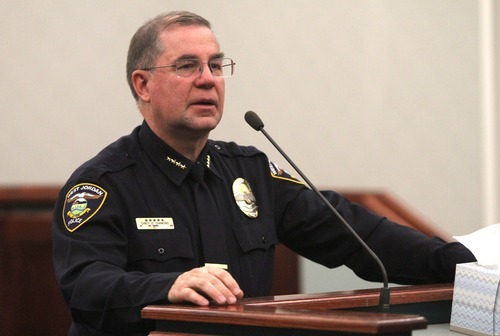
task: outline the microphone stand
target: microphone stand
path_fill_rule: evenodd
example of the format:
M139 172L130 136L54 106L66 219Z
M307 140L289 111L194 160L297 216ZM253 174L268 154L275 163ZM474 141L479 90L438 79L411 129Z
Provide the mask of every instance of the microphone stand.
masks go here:
M390 303L390 289L388 283L388 276L385 267L377 255L373 251L346 221L343 217L319 191L294 163L275 141L273 139L264 128L264 124L255 112L249 110L245 115L246 121L256 130L262 132L265 136L305 181L308 185L325 204L345 226L359 242L367 252L368 252L378 265L381 271L383 280L383 286L380 293L379 300L379 310L382 312L388 312Z

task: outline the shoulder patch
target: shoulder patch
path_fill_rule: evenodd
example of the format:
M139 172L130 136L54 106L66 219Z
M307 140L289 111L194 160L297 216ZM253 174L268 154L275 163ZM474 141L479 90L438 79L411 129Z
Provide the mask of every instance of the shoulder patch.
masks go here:
M280 179L302 185L304 184L303 182L291 175L287 172L274 163L270 161L269 160L269 164L271 175L273 178Z
M66 195L62 213L63 221L67 230L70 232L74 231L85 223L95 215L101 208L104 203L107 196L107 192L99 186L88 183L82 183L71 188Z

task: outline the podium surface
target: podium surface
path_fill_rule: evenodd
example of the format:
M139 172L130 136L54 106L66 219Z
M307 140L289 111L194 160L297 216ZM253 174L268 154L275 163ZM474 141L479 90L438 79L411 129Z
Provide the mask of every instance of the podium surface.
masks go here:
M142 318L155 320L156 331L150 335L179 335L183 333L198 335L251 335L255 336L278 335L411 335L413 331L427 328L427 324L449 323L453 293L453 284L429 285L396 287L391 289L391 306L388 312L378 312L378 300L380 289L369 289L326 293L289 295L244 299L233 305L199 307L187 304L163 305L153 305L145 307L142 311Z

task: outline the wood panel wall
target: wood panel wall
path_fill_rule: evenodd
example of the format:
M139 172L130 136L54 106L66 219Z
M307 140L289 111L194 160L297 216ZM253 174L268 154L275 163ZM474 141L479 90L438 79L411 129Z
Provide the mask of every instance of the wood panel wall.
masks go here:
M56 283L52 263L51 224L52 210L57 192L57 188L0 188L0 309L1 315L0 334L8 336L21 335L67 335L70 322L70 316Z

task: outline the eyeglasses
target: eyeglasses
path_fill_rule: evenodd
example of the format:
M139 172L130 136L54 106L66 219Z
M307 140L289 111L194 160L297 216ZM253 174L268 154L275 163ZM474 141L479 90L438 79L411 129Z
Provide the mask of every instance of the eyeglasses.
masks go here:
M188 77L192 75L197 69L201 75L204 64L208 64L210 70L213 76L218 77L230 77L233 75L234 69L235 64L231 58L215 58L207 62L202 62L197 59L186 59L180 60L170 65L158 66L154 67L150 67L142 69L148 71L161 68L165 68L170 67L174 68L177 76L182 77Z

